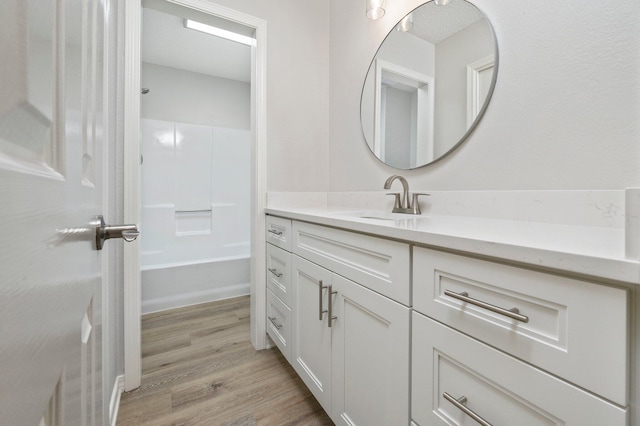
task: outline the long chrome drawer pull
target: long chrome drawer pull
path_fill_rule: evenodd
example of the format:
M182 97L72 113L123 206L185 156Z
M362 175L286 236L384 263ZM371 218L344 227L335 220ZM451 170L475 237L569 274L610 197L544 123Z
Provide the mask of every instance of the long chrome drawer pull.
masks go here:
M333 304L332 299L333 299L332 295L337 294L337 291L332 291L332 285L329 285L328 288L328 327L331 328L332 326L332 321L337 318L337 316L333 316Z
M518 308L506 309L502 308L479 300L468 297L468 293L466 292L457 293L449 290L445 290L444 294L451 297L494 312L525 323L529 323L529 317L524 315L520 314Z
M276 317L268 317L268 318L277 330L280 330L282 328L282 324L278 324L276 321Z
M274 275L279 278L282 277L283 274L277 272L277 269L273 268L268 268L268 271L272 273Z
M283 233L282 231L278 231L273 229L270 229L267 231L277 236L281 236Z
M319 320L322 321L323 319L323 314L327 312L327 310L323 310L322 295L323 297L323 289L328 288L325 286L323 286L323 281L319 280L318 286L319 290Z
M443 397L457 408L462 411L478 423L483 426L493 426L473 411L464 405L463 405L467 400L466 396L463 396L457 399L452 396L446 392L444 392Z

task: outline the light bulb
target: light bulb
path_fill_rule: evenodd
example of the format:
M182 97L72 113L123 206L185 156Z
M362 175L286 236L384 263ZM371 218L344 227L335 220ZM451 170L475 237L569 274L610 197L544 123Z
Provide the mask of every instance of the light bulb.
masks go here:
M405 16L396 27L397 31L406 32L410 30L412 28L413 24L413 18L412 14L408 14L410 15Z
M366 11L367 17L372 20L376 20L383 17L385 13L385 9L384 8L385 4L385 0L366 0L366 7L367 5Z

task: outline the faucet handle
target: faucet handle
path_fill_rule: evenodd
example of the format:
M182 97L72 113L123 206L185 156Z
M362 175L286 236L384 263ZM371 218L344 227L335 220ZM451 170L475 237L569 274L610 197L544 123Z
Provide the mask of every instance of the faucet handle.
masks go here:
M393 209L395 210L401 208L401 206L400 193L388 193L385 195L394 195L395 197L394 201L394 205Z
M413 214L421 214L421 212L418 200L419 196L429 196L432 194L426 193L413 193L412 195L412 202L410 208L412 210Z

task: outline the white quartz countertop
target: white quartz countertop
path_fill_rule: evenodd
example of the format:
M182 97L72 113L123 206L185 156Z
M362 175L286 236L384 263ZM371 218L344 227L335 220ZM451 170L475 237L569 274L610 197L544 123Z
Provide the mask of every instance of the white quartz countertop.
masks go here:
M602 279L636 284L640 284L640 262L626 258L624 228L585 226L459 216L391 214L379 211L347 211L324 209L292 209L266 208L267 214L303 221L439 248L494 258L498 260L521 263L541 268Z

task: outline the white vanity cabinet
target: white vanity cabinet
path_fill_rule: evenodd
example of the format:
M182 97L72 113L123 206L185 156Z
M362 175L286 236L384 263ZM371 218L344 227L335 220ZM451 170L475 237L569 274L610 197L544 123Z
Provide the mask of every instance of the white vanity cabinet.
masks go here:
M410 246L406 244L316 225L267 216L267 328L269 334L325 410L337 425L409 425L410 358Z
M293 268L293 342L292 365L319 402L337 425L406 425L409 421L409 332L410 312L409 308L294 254L292 262Z
M289 362L291 363L291 342L292 328L291 293L291 220L267 215L266 240L266 263L267 303L266 309L267 315L267 333Z
M447 246L440 250L416 231L415 240L405 231L403 241L389 239L389 226L378 230L388 237L374 237L379 227L358 225L361 233L334 228L334 219L314 224L294 215L292 220L268 217L267 241L274 240L279 245L268 249L269 278L268 300L276 302L267 310L284 312L275 319L286 339L287 359L337 425L510 425L629 426L639 419L632 411L638 399L638 328L634 323L640 304L636 292L614 282L600 282L557 270L547 271L487 257L473 257ZM289 280L276 276L289 265Z
M473 424L472 415L463 411L471 410L492 425L545 425L549 424L622 426L627 424L628 386L628 295L627 290L414 246L412 404L413 421L420 425L455 424ZM465 396L467 401L462 404L445 399L445 391L455 399Z

